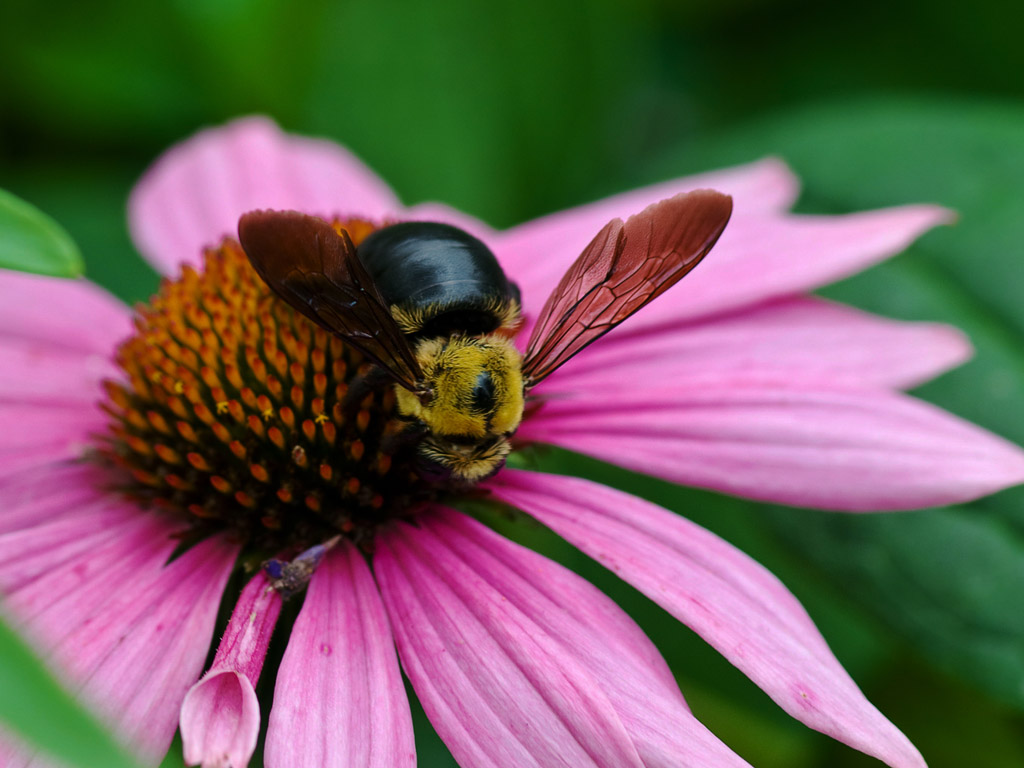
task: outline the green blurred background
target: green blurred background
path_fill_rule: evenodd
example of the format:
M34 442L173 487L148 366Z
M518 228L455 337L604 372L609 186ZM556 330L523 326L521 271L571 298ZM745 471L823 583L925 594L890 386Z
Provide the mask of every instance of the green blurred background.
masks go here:
M502 226L650 181L775 154L785 158L805 181L798 211L831 213L905 202L938 201L961 212L958 226L929 234L898 260L826 290L827 295L894 317L948 321L967 329L979 351L975 361L920 390L922 396L1024 444L1024 313L1021 260L1024 237L1024 56L1019 23L1000 1L898 0L832 4L802 0L594 1L576 4L521 0L513 8L475 2L221 0L49 2L4 1L0 9L0 183L58 219L81 245L89 275L130 302L150 295L157 277L133 252L124 224L124 199L143 169L168 145L201 127L254 111L272 115L288 130L327 136L346 144L389 180L405 202L439 199ZM769 566L804 601L837 654L868 695L918 746L931 766L1024 766L1024 493L1016 489L962 508L889 516L849 516L776 508L678 488L562 454L547 454L543 466L599 477L670 507L713 529ZM798 725L690 633L635 592L542 531L520 526L511 533L577 569L610 593L643 624L671 663L696 714L752 764L764 768L851 767L878 764ZM453 764L420 712L417 722L421 766Z

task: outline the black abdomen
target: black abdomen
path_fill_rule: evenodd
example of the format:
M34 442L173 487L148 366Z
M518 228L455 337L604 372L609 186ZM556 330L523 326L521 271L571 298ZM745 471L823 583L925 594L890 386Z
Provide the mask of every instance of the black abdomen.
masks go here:
M404 329L410 334L422 337L451 335L459 332L475 336L495 331L505 321L510 303L518 304L519 292L515 285L509 282L493 254L484 243L463 230L445 224L426 222L405 222L380 229L368 236L357 249L358 257L370 273L389 306L396 306L409 321Z

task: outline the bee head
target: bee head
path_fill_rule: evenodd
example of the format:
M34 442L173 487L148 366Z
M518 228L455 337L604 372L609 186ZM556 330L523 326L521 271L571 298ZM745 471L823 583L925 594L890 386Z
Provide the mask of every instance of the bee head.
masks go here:
M398 389L398 408L403 415L423 422L431 434L444 437L472 438L477 441L490 437L513 433L521 422L524 402L520 354L508 339L494 335L481 337L455 336L422 340L416 347L416 355L423 374L423 383L433 395L424 401L406 390Z
M411 392L396 387L399 411L403 416L420 422L425 426L427 435L420 445L420 457L426 464L441 465L438 470L449 469L453 477L474 482L491 474L501 467L509 451L508 438L514 433L522 420L524 396L520 354L508 338L490 335L481 337L455 336L422 340L416 347L416 355L423 374L423 383L433 394L425 402Z
M472 444L466 442L449 440L442 437L432 436L424 439L417 448L416 466L418 474L424 479L434 482L450 482L474 484L490 477L502 468L511 449L511 445L506 437L500 436Z

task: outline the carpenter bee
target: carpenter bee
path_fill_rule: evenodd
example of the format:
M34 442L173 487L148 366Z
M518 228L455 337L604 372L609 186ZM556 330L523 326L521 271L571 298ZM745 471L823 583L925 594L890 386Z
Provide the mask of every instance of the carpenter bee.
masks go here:
M498 472L510 451L510 441L522 420L525 400L529 390L571 358L672 286L698 264L720 237L732 213L732 198L712 190L699 190L664 200L623 221L617 218L603 227L564 275L539 314L523 356L512 341L522 322L518 288L508 280L491 251L478 239L458 228L432 222L406 222L380 228L355 247L344 228L339 232L322 219L291 211L254 211L241 216L238 237L251 263L271 289L297 310L364 353L394 382L398 414L417 438L417 470L426 480L473 484Z

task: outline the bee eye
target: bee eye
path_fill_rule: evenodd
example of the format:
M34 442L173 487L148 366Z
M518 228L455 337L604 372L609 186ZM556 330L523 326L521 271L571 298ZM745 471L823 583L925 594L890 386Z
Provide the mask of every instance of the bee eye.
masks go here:
M475 411L482 413L489 413L493 411L495 407L495 387L493 379L488 371L481 371L477 377L471 396L472 404Z

